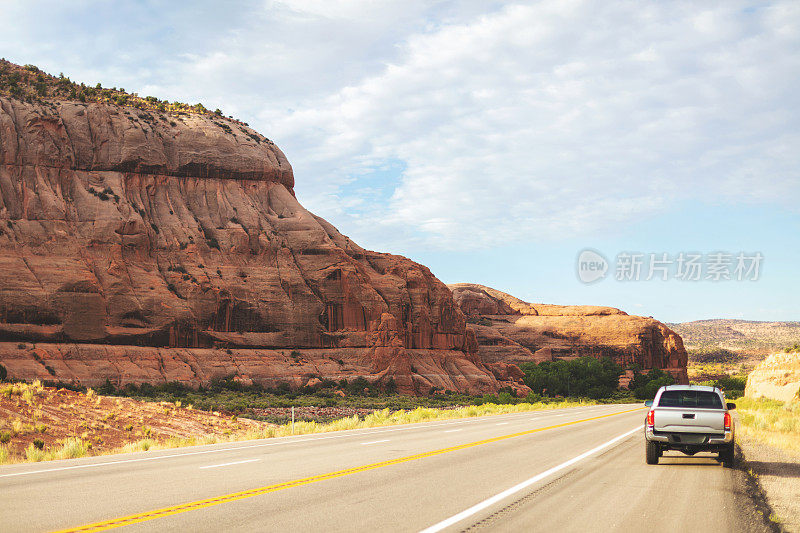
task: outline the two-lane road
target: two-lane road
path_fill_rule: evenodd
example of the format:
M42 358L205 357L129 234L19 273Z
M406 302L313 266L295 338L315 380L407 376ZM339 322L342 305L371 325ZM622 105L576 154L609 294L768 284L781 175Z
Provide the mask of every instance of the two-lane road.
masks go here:
M480 527L511 531L643 530L654 531L763 531L735 477L741 473L722 468L712 457L666 455L659 466L645 466L641 427L645 411L634 405L609 405L525 413L112 456L0 467L0 521L3 531L42 531L72 528L83 531L120 527L130 530L187 531L342 530L455 531Z

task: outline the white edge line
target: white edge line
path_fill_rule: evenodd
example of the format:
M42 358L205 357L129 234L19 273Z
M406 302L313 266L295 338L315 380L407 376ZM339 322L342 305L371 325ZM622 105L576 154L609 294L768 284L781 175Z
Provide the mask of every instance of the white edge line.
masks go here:
M211 465L199 467L201 469L206 469L215 468L233 465L248 463L257 461L260 459L248 459L250 460L245 460L226 463L214 465Z
M306 438L291 437L291 436L274 438L275 442L270 442L237 446L228 448L218 448L210 450L189 451L181 453L168 454L151 457L145 457L95 463L52 468L30 471L0 474L0 478L14 477L77 469L94 468L113 465L166 459L255 448L265 447L322 440L345 438L396 431L402 431L486 421L497 420L497 418L481 417L471 417L437 424L427 423L417 423L400 427L391 427L379 428L373 431L353 430L359 432L320 437ZM492 415L496 417L510 417L532 413L540 413L546 415L555 415L554 410L543 410L541 411L531 411L498 415ZM580 408L565 408L567 410L576 411Z
M578 462L599 451L627 437L637 431L641 431L641 427L637 427L575 457L543 472L477 504L455 515L429 527L419 533L436 533L461 521L493 505L543 479Z
M365 442L359 443L362 445L367 445L381 443L385 442L389 442L390 439L382 439L384 440L379 440L367 442Z

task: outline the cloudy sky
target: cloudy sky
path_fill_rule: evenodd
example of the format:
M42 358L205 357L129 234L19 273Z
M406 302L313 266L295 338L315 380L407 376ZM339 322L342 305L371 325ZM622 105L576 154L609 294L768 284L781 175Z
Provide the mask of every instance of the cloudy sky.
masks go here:
M540 2L315 0L243 2L140 2L0 0L0 56L82 81L218 108L247 122L280 145L294 166L299 201L367 248L404 254L429 266L444 282L481 282L532 301L610 305L670 322L718 317L800 321L800 2L780 2L590 2L562 0ZM731 254L730 272L734 274L737 254L762 255L757 280L706 280L711 253ZM576 257L583 248L598 250L610 263L606 278L589 285L576 276ZM675 280L679 253L701 253L704 269L697 281ZM620 253L643 253L642 280L616 280ZM667 280L647 279L650 253L672 260Z

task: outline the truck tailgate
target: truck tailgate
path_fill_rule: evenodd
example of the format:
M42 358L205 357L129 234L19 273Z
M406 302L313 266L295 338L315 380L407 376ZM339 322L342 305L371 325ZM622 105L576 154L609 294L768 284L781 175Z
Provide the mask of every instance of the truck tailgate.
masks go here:
M657 407L654 414L654 431L667 432L696 433L724 433L724 411L719 409L710 409Z

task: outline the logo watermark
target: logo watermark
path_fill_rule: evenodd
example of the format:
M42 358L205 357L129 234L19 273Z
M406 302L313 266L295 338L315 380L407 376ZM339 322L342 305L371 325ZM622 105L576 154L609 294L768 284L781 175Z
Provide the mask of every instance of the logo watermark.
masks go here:
M577 270L578 278L584 283L593 283L604 278L609 268L608 262L604 256L595 250L589 249L585 249L579 253L577 261Z
M764 257L760 252L729 252L719 251L707 253L691 252L681 252L674 254L663 252L654 253L628 252L621 252L616 255L612 268L609 262L599 251L587 248L579 252L576 264L577 276L580 281L588 284L603 280L610 270L617 281L647 281L656 280L667 281L671 279L681 281L757 281L761 274Z

